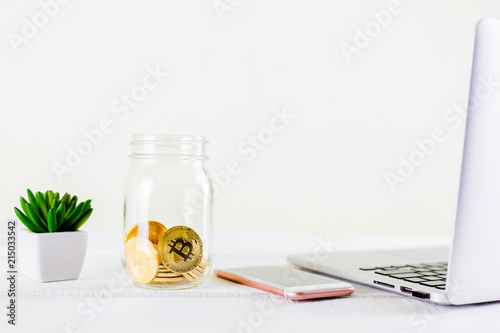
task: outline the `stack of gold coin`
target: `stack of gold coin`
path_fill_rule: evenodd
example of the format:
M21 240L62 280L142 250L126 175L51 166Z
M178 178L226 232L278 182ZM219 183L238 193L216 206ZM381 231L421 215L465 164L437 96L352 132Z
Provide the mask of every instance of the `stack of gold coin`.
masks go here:
M180 283L200 280L203 275L207 267L208 258L203 258L203 244L201 239L197 233L191 228L184 226L176 226L169 229L159 222L155 221L149 221L147 233L147 238L142 234L141 227L137 224L132 227L125 235L125 261L128 269L134 281L143 284L159 284Z
M203 258L200 262L196 268L189 272L183 274L184 277L193 282L199 280L204 274L207 267L208 258Z
M176 273L172 271L167 268L162 264L161 265L160 263L158 272L156 276L151 282L154 283L165 283L179 282L185 280L185 278L182 274Z

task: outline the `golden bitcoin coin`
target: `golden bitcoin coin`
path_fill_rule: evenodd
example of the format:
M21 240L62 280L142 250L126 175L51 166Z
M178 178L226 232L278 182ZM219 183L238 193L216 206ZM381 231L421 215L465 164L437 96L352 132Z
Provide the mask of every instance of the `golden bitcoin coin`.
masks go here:
M203 251L203 244L201 239L197 233L191 228L184 226L176 226L167 230L160 239L158 246L159 257L164 266L176 273L185 273L194 270L202 259Z
M141 236L146 236L147 234L149 239L153 245L157 245L161 236L167 231L167 228L161 223L157 221L150 220L147 225L144 222L141 226L141 228L148 228L143 235L141 230ZM137 236L139 229L139 224L135 224L135 225L131 227L127 233L126 233L124 242L126 243L130 239Z
M142 238L132 237L125 245L124 255L127 268L134 281L140 283L149 283L155 278L158 272L158 264L159 262L157 253L153 245L149 240Z
M157 284L164 283L169 283L178 282L182 281L186 279L183 275L179 275L181 276L173 277L157 277L152 280L151 283L159 283Z
M173 271L167 268L162 264L160 262L159 269L158 271L160 272L169 273L174 273Z
M162 277L166 278L171 277L178 277L182 276L182 274L173 272L167 272L169 273L162 272L158 272L156 276L157 277Z
M161 263L159 265L159 270L157 271L162 272L172 272L171 270L167 268Z

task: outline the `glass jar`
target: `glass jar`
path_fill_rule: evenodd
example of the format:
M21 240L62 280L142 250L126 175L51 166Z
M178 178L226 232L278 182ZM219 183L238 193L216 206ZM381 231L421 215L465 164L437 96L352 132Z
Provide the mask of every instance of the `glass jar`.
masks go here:
M198 286L208 274L211 266L212 220L212 187L206 169L205 138L200 136L142 135L134 135L131 142L132 150L130 167L126 181L125 190L124 217L123 268L136 285L149 288L170 289L180 289Z

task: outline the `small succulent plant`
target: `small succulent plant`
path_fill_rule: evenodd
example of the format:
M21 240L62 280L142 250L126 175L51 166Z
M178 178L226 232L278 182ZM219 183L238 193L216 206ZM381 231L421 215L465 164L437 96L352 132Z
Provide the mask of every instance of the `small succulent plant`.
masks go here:
M16 214L21 221L27 228L36 233L58 232L65 231L77 231L88 219L93 211L90 200L77 204L78 199L77 196L71 196L67 193L60 198L59 194L49 190L44 194L38 191L35 196L32 191L28 189L28 202L20 196L22 211L16 207L14 209Z

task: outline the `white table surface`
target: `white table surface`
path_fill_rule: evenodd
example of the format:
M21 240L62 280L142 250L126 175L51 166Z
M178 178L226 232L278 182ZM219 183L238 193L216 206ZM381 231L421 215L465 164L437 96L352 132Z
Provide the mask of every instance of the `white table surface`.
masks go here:
M3 278L1 282L0 300L2 309L1 332L182 332L399 332L404 333L441 332L500 332L500 302L465 306L441 306L354 283L356 290L351 296L313 301L293 301L255 289L217 278L212 274L202 286L193 289L176 291L158 291L139 288L123 282L120 258L120 238L117 233L101 232L89 232L89 247L83 269L79 280L48 283L39 283L20 277L17 286L18 292L17 327L8 326L6 317L7 295L7 282ZM216 233L213 257L214 267L272 264L286 264L285 256L290 253L310 251L323 242L333 244L337 250L404 247L447 244L447 239L442 237L361 235L338 236L326 235L277 235L249 233ZM5 238L3 234L0 261L6 262Z

